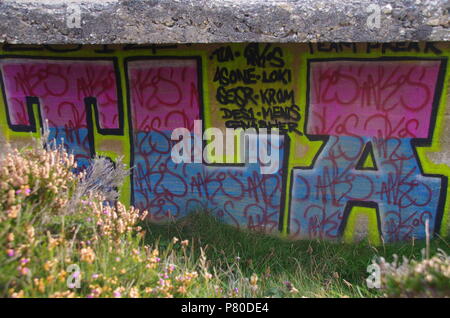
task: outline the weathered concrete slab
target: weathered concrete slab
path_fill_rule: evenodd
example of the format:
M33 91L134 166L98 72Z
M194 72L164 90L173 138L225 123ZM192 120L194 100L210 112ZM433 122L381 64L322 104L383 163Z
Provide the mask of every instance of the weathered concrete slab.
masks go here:
M378 1L362 0L343 1L339 0L136 0L78 0L74 1L52 0L0 0L0 43L25 44L88 44L159 43L208 43L257 41L262 42L379 42L408 41L450 41L449 22L450 1L445 0L418 0L398 1L382 0ZM379 13L379 25L376 18Z

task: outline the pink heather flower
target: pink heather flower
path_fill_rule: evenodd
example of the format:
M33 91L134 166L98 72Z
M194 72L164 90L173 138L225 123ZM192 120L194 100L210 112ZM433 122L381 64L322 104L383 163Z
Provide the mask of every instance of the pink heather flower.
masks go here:
M121 297L121 293L118 291L114 291L113 294L115 298L120 298Z
M87 222L91 222L92 220L89 216L86 220Z
M86 243L87 245L91 245L91 241L89 239Z
M109 216L109 211L105 210L104 209L103 214Z
M18 271L19 271L21 275L27 275L29 273L29 269L26 267L18 267Z
M7 254L9 257L13 257L15 255L15 251L13 249L9 249L7 250Z
M30 260L27 258L22 258L20 261L21 264L24 265L28 263L29 263Z
M19 194L23 191L19 189L20 190L16 190L16 194Z
M97 274L93 274L92 277L94 279L96 279L100 276Z
M88 293L87 298L93 298L95 297L91 294L89 294Z
M156 262L160 262L161 259L158 257L156 257L155 260Z
M31 189L27 188L26 187L25 192L28 196L31 192Z

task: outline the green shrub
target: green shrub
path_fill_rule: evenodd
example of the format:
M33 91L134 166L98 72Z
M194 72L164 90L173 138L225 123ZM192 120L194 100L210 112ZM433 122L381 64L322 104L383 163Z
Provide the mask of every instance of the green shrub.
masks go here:
M101 164L93 163L94 171L77 175L73 173L76 167L75 159L60 147L45 150L37 147L20 150L9 149L0 160L0 244L4 249L0 255L0 297L128 297L149 296L157 297L188 296L195 281L212 279L205 264L201 267L185 258L188 241L175 242L161 254L157 246L145 245L142 240L144 232L138 224L146 215L133 208L127 208L119 202L110 205L104 202L112 201L103 192L118 188L119 184L111 184L113 178L100 178L101 171L112 172L109 161L97 159ZM178 262L176 266L171 263L173 259ZM106 179L108 184L98 184Z
M434 257L418 261L414 260L410 261L406 258L399 264L397 256L392 263L386 262L384 258L381 258L379 264L381 269L382 285L387 297L450 297L450 258L442 249Z

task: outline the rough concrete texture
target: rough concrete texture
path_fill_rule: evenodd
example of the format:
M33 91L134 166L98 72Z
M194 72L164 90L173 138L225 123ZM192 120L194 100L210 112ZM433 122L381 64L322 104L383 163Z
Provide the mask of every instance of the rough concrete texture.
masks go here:
M449 22L450 1L446 0L381 0L377 1L363 0L344 1L340 0L145 0L78 0L74 1L52 0L0 0L0 43L25 44L72 44L181 43L260 42L379 42L406 41L450 41ZM68 27L68 21L78 9L81 14L81 27ZM378 28L372 17L378 9L380 13L380 23Z

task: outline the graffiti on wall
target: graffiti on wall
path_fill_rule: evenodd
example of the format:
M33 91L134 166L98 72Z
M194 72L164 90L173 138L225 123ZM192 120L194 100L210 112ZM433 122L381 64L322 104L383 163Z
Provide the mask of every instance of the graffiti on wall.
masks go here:
M433 132L440 87L437 82L442 82L444 62L440 60L364 60L309 60L310 85L306 132L312 137L327 140L310 169L295 169L294 175L291 211L295 211L296 219L299 223L299 234L309 237L324 237L335 238L342 234L343 225L352 205L371 206L377 210L382 235L387 242L425 236L425 219L429 219L431 232L441 218L447 190L447 178L441 175L428 175L424 173L415 149L417 145L428 142Z
M18 58L1 58L0 65L3 76L3 88L8 124L11 130L20 132L36 131L38 124L44 117L48 122L51 139L55 139L58 143L63 142L73 153L80 169L86 168L89 160L95 153L92 120L95 111L95 120L98 131L103 134L123 134L123 121L119 96L116 66L112 60L106 61L98 60L92 61ZM33 105L37 106L37 119L34 113Z
M121 199L149 213L151 220L158 222L180 218L193 211L207 211L233 226L271 233L284 233L296 238L339 239L352 236L357 230L355 220L362 215L369 215L366 232L375 241L380 237L386 242L425 237L426 222L431 233L445 233L448 216L448 167L430 162L424 151L440 151L448 80L447 60L449 53L436 44L421 44L400 50L395 46L378 47L372 44L331 46L281 45L252 43L223 45L94 47L56 50L50 47L21 48L5 47L0 52L1 107L0 126L3 135L11 141L38 133L44 119L49 122L50 136L74 153L80 169L84 169L94 155L123 156L133 169L130 178L123 187ZM205 143L196 144L198 119L203 122L202 131L209 127L222 129L275 129L280 132L276 173L261 174L261 162L242 162L238 160L216 163L192 160L175 164L170 155L175 143L170 136L174 130L183 126L191 133L192 156L201 151Z
M276 128L282 133L292 132L302 134L299 129L300 109L296 102L295 92L293 82L293 70L289 66L288 62L291 58L284 51L281 47L270 44L263 44L254 43L234 50L229 46L221 47L215 50L211 56L215 68L213 80L216 100L219 107L211 112L218 111L217 115L223 122L227 128Z

